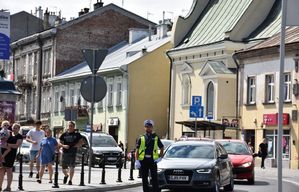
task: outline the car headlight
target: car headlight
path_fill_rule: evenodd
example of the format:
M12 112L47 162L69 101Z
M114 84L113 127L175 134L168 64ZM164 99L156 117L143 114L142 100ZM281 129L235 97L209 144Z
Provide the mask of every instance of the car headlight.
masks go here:
M246 168L251 166L252 164L252 162L248 162L243 164L239 167L243 167Z
M212 171L212 169L210 168L205 168L201 169L197 169L196 172L199 173L211 173Z
M158 168L157 171L159 173L163 171L164 171L164 169Z
M100 155L104 154L100 151L94 151L94 154Z

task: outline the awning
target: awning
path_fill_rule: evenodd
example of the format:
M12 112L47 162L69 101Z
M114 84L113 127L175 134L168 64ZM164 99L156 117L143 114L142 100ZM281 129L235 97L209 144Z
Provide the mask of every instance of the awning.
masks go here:
M191 120L187 121L178 121L175 123L183 125L192 129L193 131L195 128L195 123L196 121L196 126L198 131L201 130L224 130L225 128L225 126L219 123L214 122L210 121L200 120L198 121Z

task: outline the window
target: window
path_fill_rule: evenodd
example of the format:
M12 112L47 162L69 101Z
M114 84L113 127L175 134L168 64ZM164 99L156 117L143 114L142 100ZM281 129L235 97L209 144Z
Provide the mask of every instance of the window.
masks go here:
M74 106L75 104L75 93L73 89L71 89L70 92L70 106Z
M81 93L79 88L77 91L76 104L77 106L81 106Z
M255 77L248 77L248 81L247 83L248 87L247 98L247 103L250 104L255 104L256 100L256 88Z
M206 112L207 114L206 113L207 116L211 114L213 114L214 108L214 86L212 82L209 82L208 86L207 87L207 108Z
M122 104L122 82L118 82L117 85L117 106L121 106Z
M37 71L38 59L37 60L38 56L38 52L34 52L34 56L33 67L33 75L37 75Z
M185 75L183 75L182 86L182 105L188 105L190 102L190 81L189 76Z
M32 98L33 96L32 101L32 114L35 114L36 112L36 101L37 95L36 94L36 90L34 90L32 94Z
M54 105L54 112L57 112L59 109L59 100L60 102L59 97L59 92L55 92L55 96Z
M65 91L62 91L61 94L61 98L60 96L59 100L61 103L60 107L60 111L64 111L65 109L65 103L66 105L65 96Z
M291 74L289 73L285 73L284 76L284 101L291 101Z
M44 50L43 65L42 72L43 70L43 75L49 75L51 71L51 49L46 49L48 50Z
M274 85L275 87L274 80L274 75L266 75L266 95L265 102L268 103L273 103L275 102L274 97L275 97L274 92Z
M109 78L108 83L108 106L111 106L109 107L113 106L113 78Z

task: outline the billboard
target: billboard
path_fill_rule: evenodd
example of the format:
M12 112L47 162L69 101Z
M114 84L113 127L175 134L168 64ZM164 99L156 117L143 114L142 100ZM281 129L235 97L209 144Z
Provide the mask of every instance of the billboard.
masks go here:
M8 12L0 11L0 59L9 60L10 52L10 13Z
M0 101L0 122L4 121L2 120L7 120L11 122L12 123L14 122L15 116L15 107L16 105L14 101Z

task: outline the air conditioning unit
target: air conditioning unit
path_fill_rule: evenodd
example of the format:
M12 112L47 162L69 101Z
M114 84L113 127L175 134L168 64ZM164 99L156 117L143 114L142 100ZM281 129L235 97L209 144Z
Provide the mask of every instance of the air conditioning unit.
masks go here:
M108 126L119 126L119 118L109 118L108 121Z

